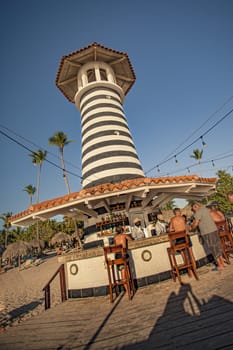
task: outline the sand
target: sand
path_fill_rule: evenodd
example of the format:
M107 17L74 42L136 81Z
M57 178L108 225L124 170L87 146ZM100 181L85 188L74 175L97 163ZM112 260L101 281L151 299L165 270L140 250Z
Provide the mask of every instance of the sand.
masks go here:
M5 272L0 273L0 330L3 330L8 327L13 326L24 320L40 313L44 312L44 293L42 290L61 264L58 263L58 259L54 252L53 253L47 254L43 256L41 265L36 266L32 266L26 269L13 268ZM51 286L51 308L61 302L60 286L59 281L59 274L52 283Z

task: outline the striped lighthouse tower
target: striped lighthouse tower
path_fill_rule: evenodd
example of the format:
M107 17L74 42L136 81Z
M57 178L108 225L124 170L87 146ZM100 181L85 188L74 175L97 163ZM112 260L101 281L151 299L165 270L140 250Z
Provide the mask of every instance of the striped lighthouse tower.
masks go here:
M100 184L119 182L126 179L144 177L142 167L136 151L123 109L123 104L125 96L135 81L135 76L127 54L110 49L96 43L93 44L69 55L63 57L57 75L56 84L68 100L75 103L81 114L82 142L82 187L86 188Z

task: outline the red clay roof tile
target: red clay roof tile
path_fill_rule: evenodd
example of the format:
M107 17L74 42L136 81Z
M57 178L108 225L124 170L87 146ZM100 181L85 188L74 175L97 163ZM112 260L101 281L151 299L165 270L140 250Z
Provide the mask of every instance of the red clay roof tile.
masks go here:
M215 178L201 178L196 175L190 175L186 176L177 176L157 178L140 178L128 180L123 180L122 182L113 184L108 183L92 187L87 189L83 189L78 192L73 192L73 193L39 203L31 205L27 210L21 212L16 214L9 219L12 221L22 217L24 217L32 213L35 213L41 210L58 206L65 203L70 202L80 197L82 198L84 197L106 193L113 192L121 190L126 190L131 188L143 186L147 185L151 185L163 183L185 183L195 181L202 183L210 183L215 184L218 180Z

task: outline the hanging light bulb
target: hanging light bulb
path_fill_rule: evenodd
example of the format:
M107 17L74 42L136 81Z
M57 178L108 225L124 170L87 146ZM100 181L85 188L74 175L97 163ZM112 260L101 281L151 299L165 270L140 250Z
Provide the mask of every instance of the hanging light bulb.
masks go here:
M175 158L175 162L178 163L178 161L176 157L176 155L173 157Z
M157 166L157 171L160 172L160 169L158 165Z
M203 136L199 137L201 138L202 144L204 148L208 146L207 145L205 141L203 140Z
M215 165L214 161L213 160L211 161L212 163L213 168Z
M190 173L190 169L188 167L187 169L188 173Z

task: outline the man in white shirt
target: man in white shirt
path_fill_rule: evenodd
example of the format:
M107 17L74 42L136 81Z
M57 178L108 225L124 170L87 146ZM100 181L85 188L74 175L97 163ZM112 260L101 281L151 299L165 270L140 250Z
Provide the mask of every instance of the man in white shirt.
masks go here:
M145 235L143 227L141 226L141 222L139 218L135 218L134 221L134 226L133 226L131 231L132 237L135 241L136 240L140 239L145 238Z
M155 227L156 233L158 236L162 234L165 234L167 230L167 225L162 214L158 214L157 217L157 221Z

